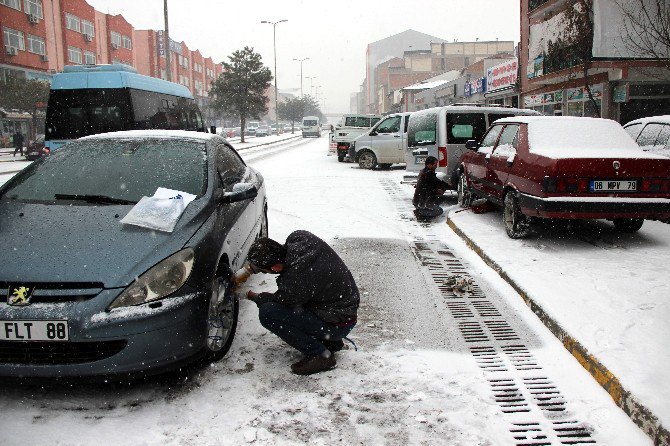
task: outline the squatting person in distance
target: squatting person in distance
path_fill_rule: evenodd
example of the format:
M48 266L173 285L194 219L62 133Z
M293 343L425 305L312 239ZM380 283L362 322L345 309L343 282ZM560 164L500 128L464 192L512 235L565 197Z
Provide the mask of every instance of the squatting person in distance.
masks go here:
M447 183L437 178L435 171L437 167L438 161L434 156L428 156L425 161L425 167L421 170L419 174L413 199L413 204L416 208L414 212L417 219L426 220L442 215L443 211L439 204L440 198L449 187Z
M247 258L247 264L235 274L234 281L238 284L243 281L252 273L261 272L277 274L277 291L273 293L248 291L247 298L258 304L260 324L305 355L303 359L291 365L292 373L306 375L332 369L336 364L334 353L344 348L342 339L354 328L357 321L357 311L360 300L358 289L351 273L342 260L328 244L310 232L299 230L290 234L284 245L268 238L260 238L252 245Z

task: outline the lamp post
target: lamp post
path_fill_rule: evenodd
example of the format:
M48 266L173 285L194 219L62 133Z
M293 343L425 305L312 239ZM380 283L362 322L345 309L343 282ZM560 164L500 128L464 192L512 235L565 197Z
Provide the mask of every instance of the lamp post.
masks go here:
M300 73L301 83L300 81L301 89L301 97L303 97L303 62L310 59L308 56L307 58L299 59L294 59L292 60L300 62Z
M315 99L318 100L318 89L322 87L323 86L319 85L315 87Z
M260 22L263 24L271 24L273 27L273 41L274 63L274 79L275 113L275 123L278 122L278 116L277 112L278 104L278 98L277 75L277 71L276 48L276 25L283 22L287 22L287 19L284 19L274 22L264 20Z
M314 94L313 93L313 80L317 78L316 76L305 76L305 78L310 79L310 95Z

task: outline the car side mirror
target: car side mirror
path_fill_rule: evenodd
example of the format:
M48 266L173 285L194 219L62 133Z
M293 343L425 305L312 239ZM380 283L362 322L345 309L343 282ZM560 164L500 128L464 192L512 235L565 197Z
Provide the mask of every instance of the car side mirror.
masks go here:
M467 140L465 144L466 149L476 151L480 146L480 144L475 140Z
M369 134L369 136L376 136L379 134L375 131L371 131Z
M210 133L212 134L216 134L216 126L210 126Z
M258 191L255 185L250 183L236 183L233 187L231 192L225 192L221 197L221 203L232 203L252 199L258 195Z

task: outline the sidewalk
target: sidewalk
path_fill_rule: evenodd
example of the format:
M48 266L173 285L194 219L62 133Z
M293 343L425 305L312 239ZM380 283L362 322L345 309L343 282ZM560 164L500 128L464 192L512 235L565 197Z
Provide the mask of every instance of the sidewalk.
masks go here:
M608 221L590 221L572 230L565 226L539 228L538 232L525 240L512 240L505 234L500 211L476 215L470 210L455 209L449 213L447 223L475 252L519 293L525 302L623 410L659 445L670 445L670 385L670 350L666 344L670 339L670 275L667 270L670 257L670 225L647 221L637 234L622 234L615 231Z

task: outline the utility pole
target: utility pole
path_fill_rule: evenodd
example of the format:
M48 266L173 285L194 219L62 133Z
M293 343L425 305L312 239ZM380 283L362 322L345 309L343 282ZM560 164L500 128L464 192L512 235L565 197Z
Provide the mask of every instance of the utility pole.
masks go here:
M164 42L166 62L166 77L167 81L172 81L171 65L170 52L169 24L168 23L168 0L164 0L164 26L165 30L164 35Z
M316 76L305 76L305 78L310 79L310 95L313 95L313 80L317 78Z
M287 19L283 19L276 22L266 21L264 20L260 22L263 24L269 24L273 25L273 41L274 63L274 87L275 109L275 123L279 122L278 121L278 115L277 111L278 107L278 98L277 75L277 69L276 46L276 25L283 22L287 22Z
M303 62L310 59L308 56L307 58L299 59L294 59L292 60L300 62L300 76L301 80L300 84L301 90L301 98L304 97L303 92Z

